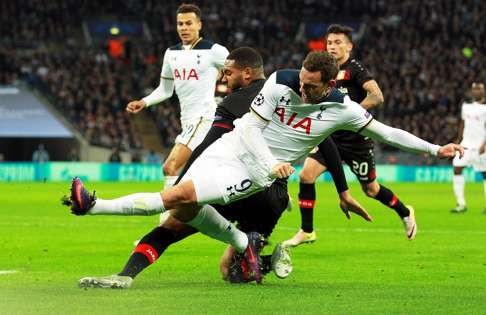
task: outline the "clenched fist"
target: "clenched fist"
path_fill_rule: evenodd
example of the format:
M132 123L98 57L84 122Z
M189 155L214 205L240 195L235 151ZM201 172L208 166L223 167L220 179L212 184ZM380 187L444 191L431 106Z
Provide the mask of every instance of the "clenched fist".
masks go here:
M456 152L459 152L459 156L461 159L464 155L464 152L465 148L458 144L450 143L448 144L443 146L439 149L438 153L438 157L443 158L454 158L456 154Z
M126 108L127 111L134 114L139 112L144 108L146 107L146 103L142 100L139 100L135 101L129 102Z

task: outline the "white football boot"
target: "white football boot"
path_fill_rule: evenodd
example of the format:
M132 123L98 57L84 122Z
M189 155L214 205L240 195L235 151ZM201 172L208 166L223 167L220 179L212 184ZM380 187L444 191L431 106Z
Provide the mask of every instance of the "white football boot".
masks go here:
M276 245L274 250L272 254L271 261L272 269L275 274L278 278L287 278L292 271L292 263L290 255L290 248L282 245L282 242Z
M108 276L96 277L85 277L79 280L79 287L84 288L94 287L99 288L125 289L129 288L134 280L131 277L127 276L113 275Z

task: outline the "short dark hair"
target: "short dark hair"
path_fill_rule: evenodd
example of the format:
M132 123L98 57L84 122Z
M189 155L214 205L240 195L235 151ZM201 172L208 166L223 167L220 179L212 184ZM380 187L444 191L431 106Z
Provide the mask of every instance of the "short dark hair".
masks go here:
M246 67L249 67L253 69L262 68L263 66L263 59L259 52L254 49L250 47L240 47L233 50L229 54L226 59L229 60L234 60L236 67L242 69Z
M315 51L309 53L306 57L303 62L303 66L306 70L310 72L314 72L319 71L321 74L321 81L325 83L329 82L331 80L336 78L338 71L338 67L336 59L332 55L326 51Z
M353 41L352 38L353 29L350 27L344 25L338 24L332 24L327 28L326 35L326 39L329 34L344 34L352 44Z
M178 8L176 14L185 13L195 13L196 16L200 19L201 19L201 10L197 5L193 4L182 3Z

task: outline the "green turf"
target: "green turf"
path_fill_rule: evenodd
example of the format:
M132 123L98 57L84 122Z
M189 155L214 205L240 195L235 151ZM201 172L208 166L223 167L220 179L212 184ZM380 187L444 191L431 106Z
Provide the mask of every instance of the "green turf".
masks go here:
M355 217L348 222L338 209L333 187L326 183L319 186L316 216L317 242L293 250L294 271L288 279L280 280L270 274L264 281L264 285L231 285L219 280L218 263L224 245L199 234L170 248L159 261L139 276L129 290L78 289L77 281L81 276L104 275L119 272L133 247L132 242L150 230L158 222L158 217L76 217L60 206L59 199L68 184L35 183L21 184L2 183L0 187L0 270L18 270L16 274L0 275L0 314L205 314L475 314L486 314L486 215L482 214L483 199L481 184L468 184L466 189L469 209L468 213L456 215L448 212L454 202L450 184L388 184L404 201L415 206L420 231L415 241L407 241L399 218L376 201L367 199L356 186L352 186L353 195L367 207L375 219L372 224ZM133 192L158 190L159 184L87 183L103 197L112 197ZM299 211L294 205L294 211L284 216L274 234L275 242L293 236L300 223ZM295 201L298 186L293 183L290 187Z

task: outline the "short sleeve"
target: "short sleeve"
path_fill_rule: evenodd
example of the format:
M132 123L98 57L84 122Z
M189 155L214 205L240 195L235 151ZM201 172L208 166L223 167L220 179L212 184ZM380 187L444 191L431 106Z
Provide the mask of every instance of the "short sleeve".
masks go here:
M362 64L357 61L355 61L353 65L353 74L354 78L359 85L360 86L361 86L365 83L370 80L373 80L373 76L371 74Z
M211 51L213 62L216 68L221 69L223 66L226 59L229 54L229 52L225 47L218 44L214 44L211 49Z

